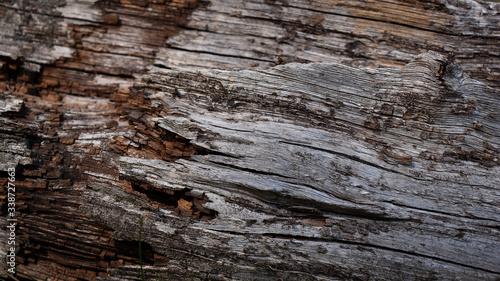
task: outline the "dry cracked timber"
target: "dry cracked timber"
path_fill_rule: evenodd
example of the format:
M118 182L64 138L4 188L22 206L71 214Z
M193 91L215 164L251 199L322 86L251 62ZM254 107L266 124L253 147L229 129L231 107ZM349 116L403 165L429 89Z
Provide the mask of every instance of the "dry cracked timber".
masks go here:
M498 121L498 91L485 84L498 88L498 5L470 1L400 2L369 3L372 9L358 9L365 1L344 3L259 1L203 2L87 1L48 2L41 6L15 0L1 5L2 21L13 26L2 30L1 139L2 171L16 165L18 227L18 270L32 276L57 280L140 280L137 243L140 217L144 215L143 256L147 276L156 281L161 273L169 280L495 280L499 278ZM2 192L2 212L5 225L6 192ZM456 53L447 57L427 50ZM373 69L380 66L399 66L392 69Z

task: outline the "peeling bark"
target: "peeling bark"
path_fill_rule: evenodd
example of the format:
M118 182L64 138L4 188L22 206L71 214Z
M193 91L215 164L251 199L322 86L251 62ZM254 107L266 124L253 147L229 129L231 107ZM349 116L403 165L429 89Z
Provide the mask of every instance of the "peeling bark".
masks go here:
M197 280L497 280L500 248L498 188L499 176L499 4L473 1L337 1L334 6L330 1L33 1L0 2L0 135L1 207L0 256L7 256L7 192L9 168L16 168L17 270L31 276L53 280L140 280L138 244L140 218L145 217L142 237L144 270L149 280Z

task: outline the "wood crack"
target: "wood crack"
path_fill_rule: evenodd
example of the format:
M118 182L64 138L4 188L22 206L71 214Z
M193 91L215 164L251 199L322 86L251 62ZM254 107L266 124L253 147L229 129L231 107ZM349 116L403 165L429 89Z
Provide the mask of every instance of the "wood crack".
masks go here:
M499 223L499 221L493 219L475 216L471 214L468 215L470 216L462 216L457 214L446 212L435 210L430 209L420 208L413 206L392 201L385 201L388 203L405 208L421 211L426 213L437 214L448 216L452 217L469 219L486 221L490 222ZM500 225L496 226L487 226L493 228L500 229Z
M233 55L226 54L213 52L198 50L193 50L185 48L170 46L169 49L183 51L191 53L204 54L219 56L223 57L238 58L250 60L254 61L267 62L274 62L271 60L260 59L253 57L247 57L243 56Z
M391 169L389 168L383 167L377 164L361 159L358 157L340 152L334 151L328 149L317 147L312 146L300 143L291 142L287 141L280 141L280 142L288 144L297 146L301 146L317 150L322 151L343 157L366 165L392 173L403 175L410 178L418 180L422 180L396 170Z
M465 264L454 261L453 260L445 259L416 252L409 251L378 245L357 242L346 240L331 238L324 238L304 236L294 235L288 235L280 233L261 233L257 234L274 239L280 239L301 241L314 242L322 242L327 243L332 242L361 247L365 247L370 249L374 249L393 252L411 256L420 257L433 260L447 264L451 264L472 269L486 272L500 275L500 271L491 270L479 267L472 266L468 264ZM250 235L250 233L230 231L226 231L218 229L212 229L208 228L207 230L209 230L232 235L241 235L243 236Z

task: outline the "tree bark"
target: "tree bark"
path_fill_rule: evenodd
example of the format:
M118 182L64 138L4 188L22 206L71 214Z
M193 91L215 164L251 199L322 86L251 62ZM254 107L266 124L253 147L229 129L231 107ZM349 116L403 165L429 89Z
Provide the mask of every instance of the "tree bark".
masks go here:
M188 280L499 280L500 244L499 162L500 132L499 4L469 1L330 2L290 1L94 1L0 2L1 44L0 146L2 179L1 255L5 260L9 252L9 183L16 183L16 279L25 280L22 274L50 280L142 280L138 255L142 255L147 280ZM142 254L137 246L141 231ZM15 167L15 182L9 173Z

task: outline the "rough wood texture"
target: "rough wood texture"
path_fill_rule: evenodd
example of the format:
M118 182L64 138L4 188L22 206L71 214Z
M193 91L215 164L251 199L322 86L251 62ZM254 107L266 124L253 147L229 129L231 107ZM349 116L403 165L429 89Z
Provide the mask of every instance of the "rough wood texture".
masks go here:
M204 207L218 213L213 220L197 222L181 218L169 211L148 212L146 241L157 251L176 261L176 266L168 266L166 271L173 279L207 276L218 272L219 277L238 280L329 280L333 279L375 280L495 280L500 277L498 253L500 249L498 191L499 173L498 92L466 77L460 68L441 55L430 53L420 56L402 69L386 71L361 70L334 64L290 64L262 71L212 71L192 72L160 71L144 77L145 84L140 86L160 113L143 119L146 126L160 128L186 139L207 152L173 162L127 157L120 157L120 174L153 190L170 193L182 190L209 197ZM101 192L92 191L84 212L110 226L121 239L137 239L136 231L140 204L133 210L129 204L118 211L113 199L104 200ZM120 273L123 277L137 276L136 267ZM125 212L135 227L118 222ZM96 190L107 190L110 186L101 186Z
M2 194L0 244L6 246L6 171L16 166L18 227L17 269L32 276L54 280L140 280L137 242L140 217L144 215L143 258L149 280L158 280L160 273L170 280L499 280L499 133L500 29L499 4L463 0L453 1L256 1L28 1L0 1L0 163Z
M70 1L58 0L37 2L18 0L0 2L0 21L3 27L0 31L0 61L18 67L26 76L21 80L35 79L40 83L37 88L42 92L51 91L84 95L107 94L117 88L127 88L152 64L164 67L198 69L208 68L239 69L255 68L264 69L274 64L292 61L307 62L335 62L353 66L383 67L404 65L417 55L430 50L446 53L455 52L459 63L472 78L484 80L492 87L500 87L500 20L498 3L467 0L449 1L334 1L232 1L222 0L204 1L186 0L172 1L154 0L150 1L134 0Z

